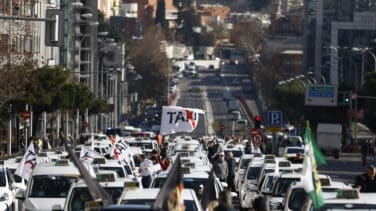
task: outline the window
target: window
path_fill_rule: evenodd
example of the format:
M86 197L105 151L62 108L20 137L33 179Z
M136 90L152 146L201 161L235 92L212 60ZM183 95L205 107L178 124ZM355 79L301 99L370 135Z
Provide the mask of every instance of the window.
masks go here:
M67 197L67 196L71 183L77 178L73 177L60 176L48 175L38 175L32 177L31 182L29 196L31 198L63 198Z

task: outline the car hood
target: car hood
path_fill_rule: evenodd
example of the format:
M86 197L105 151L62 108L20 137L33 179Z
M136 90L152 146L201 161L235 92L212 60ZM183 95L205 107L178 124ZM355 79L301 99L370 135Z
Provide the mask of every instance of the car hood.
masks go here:
M42 211L49 211L58 206L60 206L60 209L63 210L66 199L67 198L28 198L26 202L26 207L24 208L28 209Z

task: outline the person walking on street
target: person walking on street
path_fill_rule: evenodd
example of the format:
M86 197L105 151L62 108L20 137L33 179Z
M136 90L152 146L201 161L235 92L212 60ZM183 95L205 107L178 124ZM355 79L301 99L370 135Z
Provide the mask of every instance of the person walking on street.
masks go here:
M226 160L228 167L228 173L227 180L228 188L230 191L234 191L235 190L234 186L235 170L235 161L233 157L233 153L232 152L228 152L227 155Z
M360 192L372 192L376 193L376 169L374 166L370 166L367 171L367 172L363 174L356 177L354 187L359 189Z
M228 167L227 163L224 159L224 153L223 151L219 153L219 156L217 160L213 165L213 170L214 172L221 182L226 182L227 180L228 171Z
M234 209L232 205L232 201L231 194L229 191L225 190L219 195L218 200L218 206L214 208L214 211L234 211Z
M152 177L151 178L152 172L151 168L153 167L153 162L150 160L145 158L145 155L141 154L140 156L139 154L139 159L140 163L139 170L142 178L141 180L143 188L149 188L149 187L151 183Z

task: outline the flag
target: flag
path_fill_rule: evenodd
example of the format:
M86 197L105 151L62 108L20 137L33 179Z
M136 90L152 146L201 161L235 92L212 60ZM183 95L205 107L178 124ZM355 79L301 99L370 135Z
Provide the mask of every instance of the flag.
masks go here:
M215 188L215 178L216 178L215 174L213 170L211 170L207 183L204 186L203 197L201 202L202 206L202 207L205 211L211 203L217 200L218 197L217 192Z
M180 156L178 156L169 173L167 176L166 180L159 192L155 201L153 205L153 210L165 210L184 211L185 209L182 195L183 191L183 187L182 174L181 167Z
M31 143L28 148L18 166L15 172L15 174L27 180L30 178L31 174L37 163L37 156L34 148L34 144L32 143Z
M101 157L101 155L92 149L87 147L88 146L83 145L81 148L80 156L80 160L84 160L91 159L97 157Z
M174 106L163 106L162 111L160 134L164 135L169 134L173 134L177 132L191 132L197 127L199 119L199 114L204 114L204 111L200 109L186 108Z
M317 167L326 163L325 159L323 155L318 148L313 137L311 130L308 122L305 132L304 138L305 146L304 153L304 157L301 182L302 180L305 190L311 199L313 204L315 208L319 208L324 204L323 201L321 186L317 169Z
M129 164L133 166L134 166L133 154L129 146L124 139L116 135L114 147L113 153L115 157L116 160L123 160L127 162Z

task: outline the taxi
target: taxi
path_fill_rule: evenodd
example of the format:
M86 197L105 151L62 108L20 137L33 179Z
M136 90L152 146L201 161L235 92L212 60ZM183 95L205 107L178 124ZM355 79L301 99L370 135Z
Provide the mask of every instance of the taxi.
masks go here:
M301 179L301 174L293 173L291 174L281 174L276 180L273 185L273 189L271 193L271 198L269 204L269 206L271 210L282 210L283 208L283 202L284 198L286 195L287 190L292 183L299 182Z
M79 178L80 174L77 168L72 163L67 160L57 160L56 162L48 163L41 163L36 165L31 176L27 186L26 191L20 190L16 193L16 198L23 201L23 210L52 210L56 207L63 207L71 185L75 180Z
M240 159L237 171L235 177L234 182L235 186L235 190L238 191L240 190L241 186L244 181L244 174L247 167L249 163L252 159L255 156L252 154L243 154L241 158Z
M294 184L293 184L288 188L284 204L284 211L290 211L300 209L303 205L306 199L307 195L307 194L304 189L304 185L302 182L298 182ZM326 175L319 175L319 177L321 184L322 192L325 193L335 193L339 190L346 189L352 189L351 185L342 182L336 181L332 181L330 177Z
M343 189L336 192L328 193L323 193L324 205L319 209L322 210L376 210L376 193L359 193L359 189ZM314 210L312 202L308 196L306 201L302 207L303 210Z
M156 140L154 139L138 137L139 138L126 138L125 141L129 146L130 147L140 147L142 151L144 154L148 154L153 150L157 150L158 148L158 144Z
M160 189L158 188L152 188L148 189L128 189L123 192L118 202L119 205L148 205L152 206L160 191ZM194 190L184 187L182 194L183 199L185 208L185 210L194 211L201 211L203 210Z
M96 174L96 179L101 187L109 194L112 199L113 204L117 202L124 189L125 188L142 188L141 183L135 179L123 179L117 178L116 173L109 171L103 172ZM81 179L74 183L73 183L69 191L64 207L64 211L78 211L82 210L83 211L87 208L94 205L93 200L89 192L87 185L83 179Z
M97 173L101 171L113 171L117 173L117 177L121 178L125 178L128 174L121 162L117 160L113 160L102 158L94 158L91 164L94 169L95 172ZM133 175L132 171L130 175Z
M15 193L11 190L15 189L12 186L12 184L8 174L7 173L7 169L2 163L0 166L0 209L7 210L11 209L14 210L13 208L14 208L13 200L15 197Z

